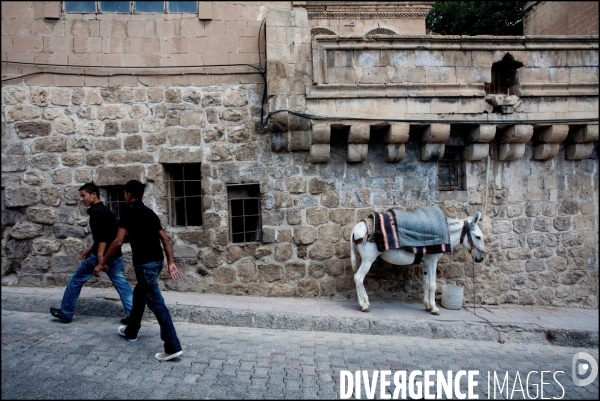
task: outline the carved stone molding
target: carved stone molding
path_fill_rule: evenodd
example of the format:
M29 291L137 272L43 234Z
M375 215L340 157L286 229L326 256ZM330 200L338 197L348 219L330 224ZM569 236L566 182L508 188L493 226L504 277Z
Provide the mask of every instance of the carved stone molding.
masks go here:
M422 12L328 12L308 12L308 20L317 19L321 20L332 19L362 20L367 19L425 19L428 13Z

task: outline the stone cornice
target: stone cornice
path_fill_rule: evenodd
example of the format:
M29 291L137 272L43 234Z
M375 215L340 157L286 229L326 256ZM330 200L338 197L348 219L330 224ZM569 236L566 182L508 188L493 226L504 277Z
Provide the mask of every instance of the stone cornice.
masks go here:
M598 49L598 36L482 36L448 36L426 35L374 35L366 38L361 35L316 35L314 39L317 47L323 50L382 50L386 49L393 50L415 49L444 50L458 49L465 50L575 50Z
M308 20L316 19L318 20L333 19L357 20L370 19L426 19L428 12L334 12L324 11L322 12L308 12Z

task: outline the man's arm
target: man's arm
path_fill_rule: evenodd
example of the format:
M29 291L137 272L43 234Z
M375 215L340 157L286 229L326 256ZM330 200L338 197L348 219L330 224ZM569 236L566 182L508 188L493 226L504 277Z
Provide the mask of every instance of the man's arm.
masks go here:
M165 232L161 229L159 232L159 235L162 242L164 251L167 257L168 269L170 275L173 280L178 277L179 273L174 261L171 245Z
M93 273L96 277L100 277L100 271L105 270L106 272L107 268L105 265L112 257L122 245L124 240L127 233L126 229L121 227L118 231L115 240L113 241L103 257L100 257L101 252L99 244L99 248L98 252L99 260L98 265L94 269Z

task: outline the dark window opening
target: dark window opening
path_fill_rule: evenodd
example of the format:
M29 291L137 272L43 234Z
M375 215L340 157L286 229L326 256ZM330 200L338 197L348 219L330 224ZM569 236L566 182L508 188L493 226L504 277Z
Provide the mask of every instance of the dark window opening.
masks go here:
M262 242L262 225L261 206L260 187L257 183L249 185L236 185L228 186L228 190L230 229L230 239L232 243Z
M165 165L167 176L167 192L169 215L169 223L173 226L202 226L203 222L203 196L201 184L201 163L194 163L192 164L169 164Z
M438 189L442 191L464 190L464 164L462 154L462 147L446 146L443 157L438 162Z
M64 7L65 13L100 13L121 14L154 13L194 13L198 12L198 3L195 1L64 1Z
M493 64L491 74L491 83L485 83L485 90L486 94L500 94L509 95L510 88L518 84L517 73L517 69L523 66L523 63L516 61L508 52L502 60Z
M111 186L109 187L105 187L106 193L106 205L113 213L118 221L125 211L127 206L124 196L124 186Z

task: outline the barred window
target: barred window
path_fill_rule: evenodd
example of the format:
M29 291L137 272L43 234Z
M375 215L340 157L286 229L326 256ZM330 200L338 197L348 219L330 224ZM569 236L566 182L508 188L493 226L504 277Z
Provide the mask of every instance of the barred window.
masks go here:
M195 163L191 164L165 164L167 176L167 192L169 215L169 223L173 226L201 226L203 223L203 197L201 185L201 163Z
M444 154L438 163L438 189L441 191L463 190L465 188L464 183L464 163L462 155L462 148L460 147L446 146Z
M229 214L230 225L229 223L230 239L232 243L262 242L262 227L261 204L260 189L259 184L251 184L249 185L234 185L228 186Z
M127 204L124 197L124 186L110 186L100 189L106 191L105 200L106 198L106 205L113 213L118 221L127 208Z
M102 13L125 14L152 13L194 13L198 12L198 3L195 1L64 1L64 9L65 13Z

